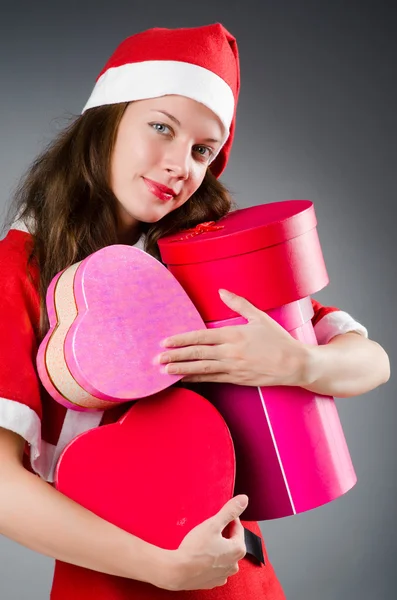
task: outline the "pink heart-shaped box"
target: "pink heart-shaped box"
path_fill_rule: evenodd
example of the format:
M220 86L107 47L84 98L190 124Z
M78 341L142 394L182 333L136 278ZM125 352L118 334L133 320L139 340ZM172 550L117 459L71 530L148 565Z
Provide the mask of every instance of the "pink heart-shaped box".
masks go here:
M232 497L235 479L235 459L232 439L223 418L211 403L198 394L186 389L173 387L142 401L137 401L117 423L93 429L78 436L63 451L57 464L55 479L57 489L80 504L108 521L146 541L164 548L176 549L189 531L197 525L215 514Z
M160 262L140 249L124 245L114 245L102 249L58 274L50 284L47 294L47 306L51 327L39 348L37 362L39 375L48 392L61 404L77 410L102 410L118 403L146 397L165 389L179 380L181 376L164 374L154 358L161 352L160 340L178 333L205 328L203 320L177 280Z

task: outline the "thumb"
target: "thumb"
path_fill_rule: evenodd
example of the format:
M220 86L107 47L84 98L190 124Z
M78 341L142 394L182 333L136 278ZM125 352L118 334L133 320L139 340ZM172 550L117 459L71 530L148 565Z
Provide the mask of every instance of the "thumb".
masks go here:
M246 508L248 504L248 497L245 495L240 495L233 498L226 503L215 516L214 519L216 525L220 532L224 530L227 525L239 517Z
M221 299L226 305L234 311L242 316L248 320L246 321L251 321L258 317L259 313L262 313L257 308L246 299L231 292L223 289L219 289L219 295Z

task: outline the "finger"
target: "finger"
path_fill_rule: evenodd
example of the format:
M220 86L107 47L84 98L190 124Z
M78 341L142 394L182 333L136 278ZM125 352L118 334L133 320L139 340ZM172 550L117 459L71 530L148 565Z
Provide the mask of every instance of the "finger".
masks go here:
M237 539L244 540L244 528L239 518L231 522L228 527L228 538L231 539Z
M232 545L232 549L228 551L235 561L241 560L246 554L246 549L244 528L241 523L240 518L238 518L230 522L225 531L227 532L226 536L229 541Z
M202 360L204 361L196 361L177 363L171 363L164 366L163 368L166 373L176 375L197 375L204 374L209 375L213 373L218 373L222 367L219 361Z
M212 519L215 524L218 531L221 532L224 530L227 525L239 517L241 513L245 510L248 504L248 497L245 495L238 495L228 501Z
M227 578L223 577L213 581L208 587L202 588L205 589L213 589L217 587L223 586L227 584Z
M179 348L175 350L169 350L159 355L158 360L160 364L175 362L182 362L190 360L220 360L223 354L222 350L223 346L213 345L197 345L195 346L189 346L185 348Z
M229 577L238 573L239 571L239 566L237 561L232 567L228 570L227 575Z
M248 323L259 318L263 313L246 299L233 293L223 289L220 289L219 292L220 297L224 304L243 317L247 319Z
M213 372L215 373L207 374L188 375L182 379L187 383L219 382L228 383L237 383L229 372L217 373Z
M236 327L230 326L217 328L200 330L178 334L170 337L162 341L160 345L167 348L203 345L223 344L229 342L233 337Z

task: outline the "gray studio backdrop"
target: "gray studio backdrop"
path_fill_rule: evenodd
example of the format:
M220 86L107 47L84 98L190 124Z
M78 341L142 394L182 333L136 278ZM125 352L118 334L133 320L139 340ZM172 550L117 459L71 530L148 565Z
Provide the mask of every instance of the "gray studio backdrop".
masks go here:
M15 2L2 11L0 29L1 92L0 96L1 208L5 208L18 178L39 150L65 124L64 117L79 113L105 60L123 37L151 26L194 26L221 20L238 38L241 56L242 87L237 124L237 136L228 168L223 177L241 206L295 198L308 198L315 202L320 237L331 282L318 296L318 300L344 308L367 326L371 337L381 342L390 353L392 365L397 348L395 338L395 307L397 292L395 280L396 227L395 223L396 115L396 16L393 2L263 0L238 2L223 0L191 2L153 0L149 3L120 0L116 3L78 2ZM338 407L358 477L357 487L337 501L307 514L262 524L269 553L290 600L376 600L397 597L396 540L396 415L395 383L392 379L386 386L358 398L338 400ZM48 596L53 562L4 539L0 539L0 600L45 600Z

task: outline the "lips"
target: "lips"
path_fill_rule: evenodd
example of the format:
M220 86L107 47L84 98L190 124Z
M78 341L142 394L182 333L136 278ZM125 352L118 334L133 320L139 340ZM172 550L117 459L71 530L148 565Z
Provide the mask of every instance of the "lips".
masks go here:
M163 201L169 201L173 199L177 194L170 188L152 180L146 178L142 178L150 192L156 196L159 199Z

